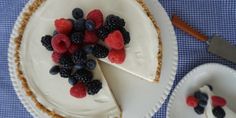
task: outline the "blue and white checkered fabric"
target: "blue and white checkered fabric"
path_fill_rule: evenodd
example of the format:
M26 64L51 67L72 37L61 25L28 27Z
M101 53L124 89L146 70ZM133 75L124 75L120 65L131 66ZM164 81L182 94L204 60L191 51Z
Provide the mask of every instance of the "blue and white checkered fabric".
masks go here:
M190 24L206 35L211 36L216 33L222 36L230 42L236 45L236 12L235 14L236 6L236 1L234 0L181 0L159 0L170 16L173 14L177 14L178 15ZM28 0L1 0L0 3L0 70L0 118L30 118L32 117L24 108L17 97L13 89L9 76L7 62L7 51L10 34L15 21L18 15ZM232 63L225 60L219 58L207 52L207 47L206 43L197 41L193 38L187 35L179 30L175 29L177 35L179 56L178 69L174 86L179 82L182 77L192 69L197 66L206 63L212 62L221 63L227 65L236 69L236 65ZM157 118L165 118L166 113L167 99L162 108L152 117Z

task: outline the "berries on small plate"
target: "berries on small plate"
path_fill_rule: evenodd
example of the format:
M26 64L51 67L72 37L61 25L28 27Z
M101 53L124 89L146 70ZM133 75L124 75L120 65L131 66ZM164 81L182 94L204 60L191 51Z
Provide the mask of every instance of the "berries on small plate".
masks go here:
M211 97L212 103L212 105L215 107L219 106L222 107L226 105L227 103L225 99L221 97L217 96L213 96Z
M70 93L73 97L80 98L84 98L85 97L87 93L86 92L86 88L84 84L80 82L76 84L70 89Z
M95 30L95 23L91 20L86 20L85 24L86 30L91 31Z
M204 108L207 106L207 101L201 100L200 99L198 105Z
M198 91L194 93L194 96L199 100L207 101L208 99L208 95L207 94L200 91Z
M122 34L119 30L117 30L109 34L105 40L105 44L109 47L113 49L119 50L124 48L124 40Z
M126 53L125 55L125 50L123 49L119 50L111 49L108 55L108 59L112 62L111 63L121 64L125 61Z
M71 34L70 38L72 43L78 44L82 44L84 39L84 34L79 32L75 32Z
M63 34L59 34L55 35L52 39L52 46L54 50L55 51L59 53L65 53L70 46L71 46L71 42L69 38L67 38L69 37Z
M195 107L194 110L196 113L200 115L201 114L203 114L205 109L203 108L205 107L202 107L198 105L198 106Z
M76 9L73 9L72 14L72 16L76 19L83 18L84 14L82 9L78 8L74 8Z
M55 20L54 24L57 32L60 33L64 34L68 34L72 31L73 25L71 21L67 19L62 18L60 19Z
M89 44L95 44L99 41L98 40L96 33L92 31L85 31L84 43Z
M225 113L224 109L218 106L218 107L213 108L212 112L215 117L218 118L224 118L225 117Z
M52 36L48 35L46 35L42 37L41 40L42 45L49 51L53 51L53 48L51 44Z
M55 75L59 73L60 71L60 67L57 65L56 65L52 67L49 71L50 74Z
M198 100L193 96L188 96L186 100L187 105L191 107L193 107L193 108L198 106Z
M92 20L95 24L95 28L97 29L101 27L103 24L103 15L101 11L97 9L93 9L95 10L90 11L87 16L88 21L89 20Z
M93 49L92 54L97 58L106 58L108 56L109 50L104 46L97 44L96 44Z
M93 95L98 93L102 87L102 83L98 80L94 80L90 82L87 84L87 91L89 95Z

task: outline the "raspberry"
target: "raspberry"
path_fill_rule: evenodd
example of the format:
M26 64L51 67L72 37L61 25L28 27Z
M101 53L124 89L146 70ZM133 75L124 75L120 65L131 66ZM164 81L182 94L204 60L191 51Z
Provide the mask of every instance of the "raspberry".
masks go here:
M51 44L52 36L48 35L46 35L42 37L41 40L42 45L49 51L53 51L52 45Z
M98 39L95 32L85 31L84 43L90 44L94 44L97 43Z
M78 83L74 85L70 90L70 94L74 97L78 98L82 98L86 96L86 88L84 84L82 83Z
M108 55L108 59L113 63L120 64L124 62L125 58L126 54L125 56L125 50L123 49L119 50L111 49Z
M220 106L221 107L225 106L227 102L226 101L224 98L217 96L213 96L211 97L212 101L212 105L215 107Z
M117 30L109 34L105 40L106 45L111 48L113 49L117 49L118 50L124 48L124 40L122 34L119 30Z
M68 34L72 31L73 25L71 21L67 19L62 18L60 19L55 20L54 24L57 32L60 33L64 34Z
M188 106L193 107L197 107L198 105L198 100L193 96L189 96L188 98L187 96L186 102Z
M67 50L71 45L71 41L70 40L66 35L62 34L58 34L54 36L52 40L52 46L54 50L55 51L59 53L63 53L67 51Z
M96 29L100 28L103 24L103 15L101 11L97 9L93 9L95 10L90 11L87 16L87 19L94 21L95 25L96 25L95 28Z
M94 80L90 82L86 85L87 87L87 91L89 95L93 95L98 93L101 89L102 87L102 83L98 80Z
M71 45L68 50L69 53L72 54L76 52L79 48L79 46L75 44L71 44Z
M108 56L109 50L104 46L98 44L94 46L92 52L93 56L95 56L97 58L104 58Z
M53 61L53 62L58 63L59 63L60 57L61 59L62 54L55 52L53 52L51 56Z

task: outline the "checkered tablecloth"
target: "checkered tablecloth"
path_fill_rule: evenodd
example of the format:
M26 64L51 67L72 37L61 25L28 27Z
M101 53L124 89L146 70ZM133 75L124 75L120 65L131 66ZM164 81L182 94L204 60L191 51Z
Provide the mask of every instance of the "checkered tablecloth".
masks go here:
M173 14L177 14L200 31L209 36L215 34L219 34L233 44L236 45L236 5L236 0L159 0L170 16ZM8 68L7 63L7 51L10 34L15 21L21 10L24 6L28 0L0 0L0 70L0 118L28 118L32 117L26 110L21 103L17 97L13 89L9 76ZM219 58L207 52L207 47L206 43L197 41L193 38L187 35L179 30L175 29L176 35L177 35L179 56L178 68L175 82L174 83L174 87L180 81L182 77L195 67L202 64L212 62L221 63L229 66L236 69L236 65L232 63ZM166 100L162 107L154 116L154 118L165 118L167 102L169 100Z

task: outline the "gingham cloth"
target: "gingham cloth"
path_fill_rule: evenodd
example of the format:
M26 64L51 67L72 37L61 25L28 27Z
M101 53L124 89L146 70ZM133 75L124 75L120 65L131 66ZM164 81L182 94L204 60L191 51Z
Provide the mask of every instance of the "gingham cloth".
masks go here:
M236 5L236 0L159 0L170 16L175 13L200 31L209 36L215 34L219 34L233 44L236 45ZM0 118L31 118L32 116L28 113L19 100L16 95L13 89L9 76L8 68L7 63L7 51L10 34L15 21L21 10L24 6L28 0L0 0L0 70ZM225 60L219 58L207 52L207 44L203 42L200 42L182 32L182 31L175 29L176 35L177 35L179 56L178 68L175 82L173 88L174 88L181 78L186 74L192 69L197 66L202 64L212 62L221 63L227 65L236 69L236 65L232 63ZM160 110L152 117L157 118L166 118L166 109L168 98Z

